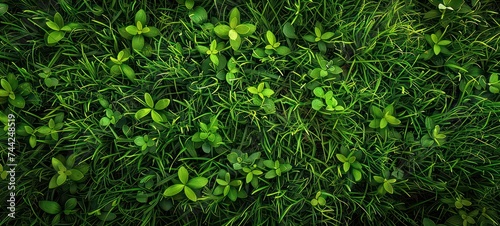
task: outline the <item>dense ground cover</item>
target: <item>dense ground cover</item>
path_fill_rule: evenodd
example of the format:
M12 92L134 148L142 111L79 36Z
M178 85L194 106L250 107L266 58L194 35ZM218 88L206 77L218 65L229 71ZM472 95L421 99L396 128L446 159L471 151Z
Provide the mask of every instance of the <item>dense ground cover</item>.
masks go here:
M500 52L500 4L496 0L366 1L348 0L218 1L140 1L2 0L0 6L0 119L5 128L0 133L1 156L0 225L301 225L319 224L340 225L499 225L500 133Z

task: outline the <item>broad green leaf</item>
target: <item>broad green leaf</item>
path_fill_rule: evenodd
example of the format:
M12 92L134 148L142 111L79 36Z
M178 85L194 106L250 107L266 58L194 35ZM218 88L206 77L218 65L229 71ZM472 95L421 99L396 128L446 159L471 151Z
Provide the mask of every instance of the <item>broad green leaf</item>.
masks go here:
M321 35L321 39L326 41L327 40L331 39L334 35L334 33L332 32L327 32Z
M274 169L275 165L274 161L270 160L264 160L263 162L264 166L265 166L271 169Z
M378 183L384 183L385 179L383 177L377 176L373 176L373 179Z
M346 162L349 160L342 154L336 154L336 158L340 161L342 162Z
M463 199L462 198L461 203L465 206L471 206L472 204L469 200Z
M430 131L430 130L434 128L435 125L433 119L430 117L426 117L425 122L426 129Z
M346 171L346 174L349 170L351 165L350 162L344 162L343 165L343 169L345 173Z
M67 175L65 174L59 174L57 177L57 181L56 181L58 186L62 185L67 179Z
M313 92L315 95L316 96L321 98L324 97L325 93L322 87L316 87L313 91Z
M231 29L232 28L227 25L219 25L214 28L214 30L215 34L219 37L223 39L228 39L228 36L229 32Z
M315 32L316 37L321 37L322 33L319 27L315 27L314 30L314 34Z
M125 29L129 34L134 36L138 34L138 30L136 26L132 25L130 25L125 28Z
M440 46L436 44L436 45L433 46L433 50L436 56L437 55L441 52L441 46Z
M168 99L162 99L158 101L155 105L154 109L157 110L162 110L168 107L170 103L170 100Z
M269 97L274 94L274 91L270 89L265 89L261 92L262 94L263 95L267 97Z
M140 51L141 50L144 48L144 36L142 35L134 35L132 39L132 45L133 49Z
M51 201L40 201L39 203L39 207L45 212L51 214L57 214L63 211L61 207L57 202Z
M233 85L236 78L235 74L234 74L230 72L226 73L226 77L225 78L227 83L228 81L228 84Z
M276 177L277 175L275 170L271 170L269 171L265 174L265 178L267 179L271 179Z
M326 199L323 197L318 197L317 201L318 199L318 204L324 206L326 203Z
M295 34L295 30L293 26L290 22L288 22L283 25L283 34L288 38L295 39L299 37Z
M147 19L146 12L142 9L141 9L135 14L135 18L134 22L137 23L139 21L140 21L142 25L143 24L145 25L147 21Z
M181 166L178 171L178 175L179 179L180 180L182 184L186 185L188 181L189 177L189 174L186 168L182 166Z
M4 90L8 93L12 92L12 87L8 81L4 79L1 79L1 85Z
M9 97L9 103L13 105L14 107L21 108L21 109L25 107L25 100L21 95L17 95L16 94L15 99L10 99Z
M46 25L51 29L55 31L59 31L60 29L61 28L57 25L58 24L52 21L48 20L47 22L46 20Z
M208 183L208 179L204 177L196 177L191 179L190 179L186 185L190 187L191 188L195 189L199 189L203 187Z
M456 200L458 201L455 201L455 206L458 210L459 209L463 208L463 205L461 201L460 200Z
M236 26L234 30L239 34L242 35L248 35L251 31L251 27L246 24L241 24L237 26Z
M314 69L310 72L310 76L315 79L320 78L321 71L324 71L320 68L316 68Z
M29 143L32 148L33 148L35 147L37 142L36 137L37 136L32 135L31 137L30 135Z
M384 129L388 124L387 120L384 118L383 117L380 121L380 129Z
M317 206L318 204L318 200L316 199L312 199L311 202L312 207L313 206Z
M371 108L373 115L377 118L383 118L384 116L381 109L377 107L372 105Z
M190 11L189 16L192 21L197 24L201 24L208 19L208 15L206 10L203 7L199 6L198 6L194 8L194 9Z
M135 117L138 121L139 120L144 117L150 113L152 109L148 108L143 108L145 109L141 109L135 113Z
M387 181L383 183L383 186L386 191L391 194L393 194L394 191L393 188L392 184Z
M196 194L190 187L186 186L184 188L184 192L187 198L191 200L192 201L197 201L197 197Z
M353 176L355 180L356 181L360 181L362 179L362 175L361 171L357 169L353 169L352 172Z
M219 64L219 57L218 59L217 55L215 55L211 54L209 57L212 63L217 67Z
M394 125L398 125L402 122L401 121L393 116L386 114L384 118L389 124Z
M106 212L102 213L103 214L97 216L100 220L105 221L112 221L117 218L117 215L115 213L109 212Z
M125 64L121 64L120 67L121 71L129 80L134 81L136 79L135 72L129 65Z
M217 178L216 181L219 185L226 186L228 185L228 182L224 180Z
M450 44L452 42L449 40L442 40L437 43L437 44L441 46L445 46Z
M230 188L229 186L227 187L226 188L225 193L229 198L233 202L237 200L238 194L237 190L233 188Z
M8 10L8 5L4 3L0 3L0 16L4 15Z
M164 191L163 196L169 197L172 196L176 195L182 191L183 190L185 186L182 184L175 184L169 187Z
M84 176L79 170L75 169L71 169L67 171L71 172L72 173L68 176L70 180L77 181L81 180Z
M77 199L75 198L71 198L69 199L65 202L65 206L64 209L67 210L72 210L76 208L77 204Z
M436 34L431 34L431 38L433 42L437 44L439 41L439 39Z
M251 172L247 174L246 177L246 182L247 184L251 182L253 179L253 172L252 174Z
M259 92L257 88L253 87L248 87L247 90L252 94L258 94Z
M143 146L145 143L146 145L146 143L143 137L139 136L138 137L134 139L134 143L138 146Z
M230 31L229 29L228 36L230 39L230 40L234 40L233 41L237 39L239 35L238 34L236 31L237 30L231 29Z
M47 87L56 87L59 83L58 79L54 78L52 78L48 77L44 79L44 82Z
M187 9L192 9L194 5L194 0L185 0L185 1L184 3Z
M223 194L226 187L229 187L227 186L220 186L220 185L216 187L213 192L214 193L212 194L217 196Z
M276 53L282 56L285 56L290 54L291 52L291 51L288 47L284 46L279 46L279 47L275 49Z
M230 44L233 50L239 50L242 40L241 42L241 38L238 34L236 40L230 39Z
M56 43L62 39L63 37L64 39L65 32L61 31L54 31L50 32L47 38L47 42L48 44L52 44Z
M161 34L160 33L160 32L158 28L154 27L146 27L150 30L147 32L143 33L144 36L149 38L153 38Z
M324 54L325 52L326 54L327 46L326 48L326 43L322 42L324 41L319 41L317 45L318 45L318 50L319 48L320 52Z
M268 30L266 33L266 37L269 43L272 45L276 43L276 39L275 35L272 32Z
M240 24L240 13L238 9L236 7L231 10L229 18L230 26L231 28L235 28L236 26Z
M316 38L312 35L307 35L303 36L304 39L305 40L312 43L315 42L316 42L315 39Z
M55 188L59 186L57 183L58 174L54 175L51 179L49 183L49 189L51 189Z
M59 15L58 11L54 16L54 21L58 26L60 28L64 26L64 21L61 15L60 13Z
M61 166L63 166L63 164L60 160L56 158L52 158L51 160L52 166L54 170L59 171L61 170Z
M144 99L147 107L152 108L154 108L154 102L151 95L149 93L145 93L144 95Z
M325 105L322 100L318 99L314 99L311 104L313 109L317 111L321 110L321 108L325 106Z

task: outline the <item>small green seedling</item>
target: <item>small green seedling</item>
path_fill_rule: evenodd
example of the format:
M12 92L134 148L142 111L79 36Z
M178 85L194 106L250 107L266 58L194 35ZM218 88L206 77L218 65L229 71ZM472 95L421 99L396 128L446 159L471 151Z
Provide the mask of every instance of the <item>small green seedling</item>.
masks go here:
M326 53L327 49L327 45L336 33L332 32L324 32L324 30L322 24L317 22L315 25L314 30L314 34L310 34L303 36L304 40L305 40L312 43L316 43L321 53Z
M315 198L313 198L310 202L312 206L316 206L320 205L321 206L325 206L326 204L326 196L321 193L323 192L319 191L318 191L315 196Z
M266 180L267 179L271 179L276 177L277 176L281 176L282 174L287 172L291 170L292 168L292 166L290 164L286 163L280 163L280 161L278 160L274 161L270 160L264 160L263 162L264 166L265 166L270 169L265 175Z
M273 90L269 88L265 88L265 83L263 82L256 87L252 86L247 88L247 89L251 94L258 95L263 101L266 97L269 98L274 94L274 92Z
M228 84L233 85L234 83L237 79L237 75L241 72L239 66L238 66L234 57L231 57L227 63L227 69L228 71L225 76L225 79Z
M425 123L426 127L429 132L421 138L421 142L422 146L427 147L431 147L434 145L440 146L444 144L446 136L445 134L441 133L439 125L435 125L434 121L430 117L426 117Z
M44 71L38 74L42 79L43 77L44 81L44 82L47 87L55 87L59 84L59 80L57 78L51 77L50 78L51 73L51 69L49 68L45 68L41 70Z
M446 46L451 44L450 40L443 39L444 33L440 32L442 31L438 31L435 33L430 35L426 34L424 36L429 45L433 47L432 48L423 53L422 56L423 59L428 60L433 56L436 55L436 56L442 53L448 55L452 53L447 49L447 47Z
M110 71L111 75L115 76L118 75L124 75L133 82L136 79L135 72L129 65L125 63L130 57L130 53L129 49L124 49L118 53L117 58L111 57L110 58Z
M57 11L55 15L54 14L54 19L52 20L47 19L46 24L52 31L47 35L46 40L49 45L52 45L58 42L62 39L63 39L66 33L71 31L79 26L77 23L70 23L66 25L65 24L63 19L61 15Z
M205 46L197 46L198 51L202 54L206 54L210 56L209 57L212 63L214 64L214 65L216 69L219 64L219 59L220 55L218 54L225 48L224 43L217 43L217 41L215 40L213 40L210 45L209 48Z
M394 189L392 185L393 184L398 180L394 179L387 179L383 177L379 176L373 176L373 178L376 182L381 184L377 190L380 195L384 195L387 191L389 194L393 194L394 193Z
M26 82L19 84L19 83L15 75L11 73L7 74L7 79L0 79L1 86L0 93L0 105L7 102L13 106L17 108L24 108L26 104L25 96L28 96L31 92L31 84Z
M105 111L105 116L100 119L99 124L104 127L106 127L110 125L110 124L115 125L119 122L118 121L124 116L118 111L113 111L110 107L110 105L108 101L104 99L102 95L100 95L98 99L100 104L105 108L104 113Z
M237 200L237 198L246 198L247 196L246 192L243 190L241 190L243 184L241 180L231 180L230 174L224 170L221 170L221 172L219 172L219 176L216 180L216 184L217 184L216 188L214 190L213 195L217 196L222 195L222 197L227 197L233 202Z
M240 170L244 167L248 167L254 164L256 160L260 158L261 153L259 152L252 153L249 157L248 153L243 153L239 150L236 150L227 155L227 158L232 165L234 170Z
M160 31L156 27L150 26L146 26L147 22L147 16L145 11L142 9L136 13L135 18L135 24L120 28L119 31L122 36L127 39L132 39L132 48L138 51L142 51L145 45L144 37L153 38L160 35Z
M479 214L479 210L475 210L468 212L464 210L458 210L457 214L452 216L451 217L447 219L446 223L447 223L450 225L464 225L462 226L474 225L477 223L475 219Z
M398 125L402 122L394 116L395 112L394 108L392 104L389 104L383 111L379 108L375 106L371 107L372 114L374 117L374 119L370 121L369 127L372 128L376 129L378 128L383 129L387 127L389 125Z
M244 167L242 169L243 173L245 173L246 174L245 179L246 177L246 182L247 184L251 184L254 188L258 188L259 187L258 180L258 176L262 175L264 173L258 168L257 164L253 164L252 166Z
M424 18L427 19L431 19L440 17L442 21L445 17L445 15L452 15L450 14L454 12L457 13L468 13L472 11L472 9L466 4L464 0L429 0L430 3L434 5L438 9L433 9L428 12L424 14ZM449 22L442 24L446 26Z
M325 78L341 74L343 72L342 68L337 65L334 64L333 60L329 61L327 61L320 55L316 55L317 62L319 66L320 67L314 68L315 69L309 71L309 75L314 79L318 79Z
M58 156L52 159L52 165L53 169L57 172L51 179L49 183L49 189L56 188L64 184L68 179L72 181L76 181L77 182L83 180L84 176L88 171L89 167L85 164L80 164L76 166L75 165L76 154L71 154L67 159L62 156ZM73 192L72 193L76 192L76 185L72 184L69 190Z
M348 152L346 148L341 151L345 153L340 153L336 154L336 158L342 163L338 167L337 166L340 177L342 174L347 174L349 173L353 177L356 182L361 180L362 178L362 164L358 161L361 157L361 152L352 151ZM347 151L348 155L345 155Z
M157 112L163 110L168 107L170 103L170 99L161 99L155 103L154 103L153 99L149 93L144 93L144 98L145 102L143 102L143 105L147 107L142 109L141 109L136 112L134 117L138 120L139 120L149 114L150 114L154 122L160 123L164 122L163 118L159 112Z
M200 125L200 131L197 132L193 135L192 140L194 142L203 142L202 147L203 151L206 153L210 153L212 149L218 147L223 144L222 140L222 136L218 133L217 132L219 128L219 124L218 120L216 116L212 116L210 119L210 123L207 125L206 123L200 122L199 127Z
M59 113L53 118L51 118L46 126L42 126L36 129L36 131L44 136L50 136L51 139L55 141L59 140L59 132L62 128L64 124L63 122L64 120L64 115L63 113Z
M489 79L489 84L488 82L489 90L490 92L496 94L500 93L500 86L499 73L492 73Z
M141 147L141 150L143 154L147 153L148 151L152 152L155 148L155 142L156 138L151 138L147 135L143 135L145 136L138 136L134 139L134 143L138 146Z
M58 224L61 218L62 213L64 213L64 215L69 215L73 214L77 212L75 209L77 206L77 199L75 198L69 198L64 205L64 210L58 202L44 200L39 202L39 207L45 212L52 215L55 215L52 221L52 225Z
M276 112L276 108L274 102L270 97L275 93L272 89L268 88L265 88L265 84L266 83L262 82L257 87L253 86L247 88L248 92L252 94L253 94L252 100L254 104L255 105L259 106L264 109L264 110L267 114L271 114L275 112Z
M229 39L231 48L236 51L240 48L242 41L241 37L246 37L251 35L256 31L256 26L252 24L246 23L240 24L240 13L238 8L233 8L230 13L229 20L229 25L221 24L216 26L214 29L215 34L219 37L225 40Z
M208 183L208 179L204 177L197 177L190 179L189 178L189 174L187 170L184 166L181 166L178 171L178 176L180 183L177 183L169 187L164 191L163 196L167 197L171 197L176 195L183 191L187 198L191 200L192 201L197 201L197 196L193 189L198 189L202 188Z
M326 110L331 111L341 111L345 108L339 105L338 106L338 102L333 96L333 91L329 90L326 94L322 87L316 87L313 91L314 95L319 98L314 99L311 104L313 109L317 111L320 111L324 106Z

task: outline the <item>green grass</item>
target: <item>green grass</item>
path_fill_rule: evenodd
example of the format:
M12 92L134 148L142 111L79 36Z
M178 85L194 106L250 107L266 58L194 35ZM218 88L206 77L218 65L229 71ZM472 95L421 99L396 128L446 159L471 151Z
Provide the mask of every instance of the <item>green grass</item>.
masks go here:
M201 25L194 23L186 6L173 1L41 1L1 1L8 6L7 12L0 16L0 78L7 80L9 72L14 74L19 83L31 83L31 89L14 90L15 96L22 96L27 101L23 108L17 107L4 96L0 97L1 114L5 132L0 132L1 164L8 171L9 137L15 137L16 191L8 190L10 176L1 181L0 225L385 225L429 225L429 219L437 224L463 225L464 219L483 225L499 225L498 204L500 197L500 95L491 91L490 77L500 72L500 19L500 5L493 0L465 1L462 9L446 10L444 17L426 18L430 10L438 10L439 1L317 1L295 0L271 1L196 1L194 5L206 9L208 16ZM135 24L135 15L141 8L147 13L149 27L159 28L159 36L144 38L151 51L132 50L132 41L122 37L118 29ZM257 28L252 35L243 36L239 50L232 50L229 40L218 37L214 31L216 25L229 23L231 10L236 7L240 10L242 24L253 24ZM59 173L53 167L53 158L70 157L73 153L76 166L89 168L82 179L68 179L60 186L49 188L51 178ZM209 46L213 39L226 44L219 56L235 59L238 71L232 85L225 80L228 67L214 67L207 54L198 52L197 45ZM189 200L183 192L173 196L164 195L166 188L179 183L178 172L183 165L191 177L207 177L208 183L200 189L195 189L196 201ZM235 170L227 155L238 151L250 154L261 152L255 163L242 165L263 172L257 176L258 186L247 183L246 171ZM235 200L213 194L221 170L229 172L232 180L241 180L240 190L248 194ZM53 19L56 12L60 13L66 23L79 23L54 45L47 44L46 36L52 31L45 22ZM311 105L316 97L312 89L319 86L331 91L343 111L314 110ZM163 122L155 122L150 115L137 120L135 112L147 107L144 93L150 93L153 100L167 99L171 101L166 109L157 110ZM136 80L123 75L110 73L109 61L125 48L130 48L131 56L125 63L135 71ZM192 141L192 137L215 116L219 123L216 132L223 139L220 145ZM274 54L261 59L253 53L268 44L265 33L270 30L282 46L290 47L291 53L284 56ZM391 114L401 122L390 124L384 129L370 127L371 120L385 118L374 113L374 106L382 110L390 105L395 109ZM442 39L452 41L441 53L425 59L426 50L434 51L425 36L444 31ZM321 23L324 31L334 33L322 54L320 44L307 41L302 37L315 33L315 23ZM328 68L340 67L343 72L316 79L309 76L312 70L320 68L319 55L329 62ZM357 181L353 175L353 164L346 174L338 154L348 156L351 151L360 164L362 177ZM264 159L292 165L290 170L272 178L264 176L272 169L264 165ZM65 114L56 140L42 130L60 114ZM423 136L432 137L435 124L446 137L443 142L429 146L422 143ZM275 93L262 98L249 92L247 88L262 83ZM120 115L120 119L106 126L101 124L107 108ZM135 139L147 135L155 142L143 152ZM8 217L10 192L16 192L15 219ZM392 195L374 176L394 179ZM41 201L57 202L63 210L51 213ZM8 134L8 114L15 115L16 134ZM283 31L286 24L292 25L298 38L287 36ZM36 144L32 148L26 126L35 129ZM58 86L48 86L40 72L58 81ZM311 205L318 191L326 201L323 205ZM64 213L67 200L77 200L74 208ZM454 203L458 200L467 200L463 206Z

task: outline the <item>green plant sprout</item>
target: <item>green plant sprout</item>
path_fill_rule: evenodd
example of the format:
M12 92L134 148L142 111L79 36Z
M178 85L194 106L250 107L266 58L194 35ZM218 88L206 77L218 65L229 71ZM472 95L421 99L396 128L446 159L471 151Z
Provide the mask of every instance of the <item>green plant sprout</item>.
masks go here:
M125 49L123 50L122 50L118 53L117 58L111 57L110 58L110 62L107 64L111 65L110 67L110 71L111 75L124 75L133 82L136 78L135 72L129 65L125 63L130 57L130 53L129 49Z
M246 198L247 196L246 192L243 190L241 190L243 184L241 180L231 180L230 174L224 170L221 170L218 175L220 175L216 179L216 183L217 185L212 194L217 196L222 195L222 197L227 197L233 202L237 200L237 198Z
M234 83L237 79L237 77L236 76L241 72L233 56L227 62L227 68L228 72L226 73L225 78L226 82L231 85L234 85Z
M234 150L236 151L233 151L229 154L227 156L228 161L232 164L234 170L240 170L244 167L248 167L254 164L256 160L260 159L261 152L257 152L253 153L249 156L248 153L243 153L239 150Z
M51 179L49 183L49 189L57 188L65 183L68 179L72 181L76 181L77 182L83 179L88 170L88 165L84 164L80 164L76 166L75 165L76 154L71 154L67 159L62 156L57 156L59 157L52 158L52 165L53 169L57 172ZM73 183L71 190L75 191L76 187Z
M451 42L450 40L443 39L444 33L440 32L442 31L438 31L435 33L430 35L426 34L424 36L427 42L432 48L426 51L422 54L423 59L428 60L433 56L436 55L436 56L442 53L448 55L452 53L447 49L446 45L447 47L449 44L450 46Z
M278 160L274 161L270 160L264 160L263 162L264 166L265 166L270 169L265 175L266 180L267 179L271 179L276 177L277 176L281 176L282 174L287 172L291 170L292 168L292 166L290 164L286 163L280 163L280 161Z
M210 45L209 47L203 46L197 46L198 51L202 54L206 54L210 56L209 57L212 63L213 63L216 69L219 64L219 57L221 57L223 56L218 54L225 48L224 43L217 43L217 41L215 40L213 40Z
M70 23L66 25L65 24L63 19L61 15L57 11L54 16L53 20L51 20L47 19L46 24L52 31L47 35L46 40L49 45L52 45L58 42L62 39L63 39L66 33L71 31L74 29L79 27L80 26L76 23Z
M342 68L337 65L335 65L333 61L327 61L320 55L316 55L317 62L319 66L320 67L314 68L315 69L309 71L309 75L314 79L326 78L329 76L333 76L341 74L343 72Z
M431 117L426 117L425 123L426 127L429 132L429 133L425 135L421 138L421 142L422 146L426 147L430 147L434 145L440 146L444 144L446 136L445 134L441 133L440 126L435 124Z
M7 74L7 79L1 79L0 82L2 89L0 89L0 105L7 102L13 106L17 108L23 109L26 105L26 101L24 97L28 96L31 92L31 84L26 82L19 84L19 83L15 75L11 73Z
M36 131L44 136L50 136L51 139L56 141L59 140L59 132L62 128L64 124L63 122L64 118L64 115L65 114L61 113L56 116L56 117L49 119L48 125L37 128Z
M142 51L145 45L144 37L153 38L160 35L160 31L155 27L151 26L147 26L147 16L145 11L142 9L135 14L135 24L120 28L119 31L122 36L127 39L132 39L132 48L138 51Z
M324 106L326 110L331 111L341 111L345 108L339 105L338 106L338 102L333 96L333 91L329 90L326 94L322 87L316 87L313 91L314 95L319 98L314 99L311 104L313 109L317 111L320 111Z
M373 178L376 182L381 184L378 188L378 194L383 195L387 192L387 193L392 194L394 193L394 189L392 185L393 184L398 180L396 179L387 179L383 177L379 176L373 176Z
M499 73L492 73L489 79L489 84L488 82L489 90L490 92L496 94L500 93L500 88Z
M105 108L104 113L105 111L105 116L100 119L99 124L104 127L106 127L110 125L110 124L115 125L119 122L118 121L122 119L123 115L118 111L113 111L110 107L110 105L108 101L104 99L102 95L101 94L98 98L99 102L101 105L101 106Z
M145 136L138 136L134 139L134 143L138 146L141 147L141 150L143 154L147 153L149 150L149 152L153 152L155 149L155 142L156 138L151 138L147 135L143 135Z
M231 48L236 51L240 48L242 41L241 37L246 37L251 35L256 31L256 26L252 24L246 23L240 24L240 13L238 8L233 8L230 13L229 18L229 25L221 24L216 26L214 29L215 34L219 37L225 40L229 39Z
M202 188L208 183L208 179L204 177L197 177L189 179L189 173L185 167L181 166L178 171L178 176L180 183L177 183L169 187L164 191L163 196L168 197L174 196L178 194L182 191L183 191L187 198L191 200L192 201L197 201L197 196L195 192L194 193L194 189L198 189Z
M257 87L253 86L247 88L247 89L249 93L253 94L253 96L252 100L255 105L262 107L267 114L271 114L275 112L276 108L274 102L270 97L275 93L272 89L268 88L265 88L265 83L261 82Z
M38 74L40 77L44 79L44 82L47 87L55 87L59 84L59 80L57 78L51 77L50 78L51 73L51 69L49 68L43 68L41 73Z
M73 214L77 212L75 209L77 206L77 199L75 198L70 198L65 202L64 206L64 210L59 203L52 201L45 200L39 202L39 207L45 212L52 215L55 215L52 221L53 226L54 225L59 223L62 213L64 213L64 215L69 215Z
M332 39L335 34L334 32L325 32L321 23L317 22L316 23L314 29L314 34L310 34L303 36L304 40L305 40L312 43L316 43L321 53L326 53L327 49L327 45L331 39Z
M356 160L360 160L361 156L361 152L357 151L349 151L345 148L341 148L341 153L336 154L336 158L341 162L342 168L339 164L338 169L339 175L346 174L350 173L356 182L360 181L362 178L362 174L363 172L361 163Z
M199 123L200 131L197 132L193 135L191 140L194 142L203 142L202 147L203 151L206 153L210 153L212 149L212 148L216 148L223 144L222 140L222 136L217 132L219 129L219 122L217 118L217 116L213 116L210 118L210 122L208 125L205 123L201 122Z
M385 107L383 112L379 107L373 106L371 108L372 115L374 116L374 119L370 121L369 127L371 128L378 129L376 128L384 129L389 125L398 125L402 122L394 116L395 112L394 108L392 104L391 104L386 107Z
M314 207L319 205L320 206L325 206L326 204L326 196L320 191L318 191L315 196L315 198L311 199L311 201L310 202L313 207L314 205Z
M243 166L242 171L246 174L245 179L246 177L246 182L247 184L251 184L254 188L258 188L259 187L258 180L258 176L262 175L263 173L263 171L258 168L257 164L253 164L252 166L244 167Z
M160 123L164 122L163 118L159 112L157 112L163 110L168 107L170 103L170 99L161 99L154 103L153 99L149 93L144 93L144 98L145 102L142 104L147 107L142 109L141 109L136 112L134 117L138 120L139 120L149 114L150 114L154 122Z

